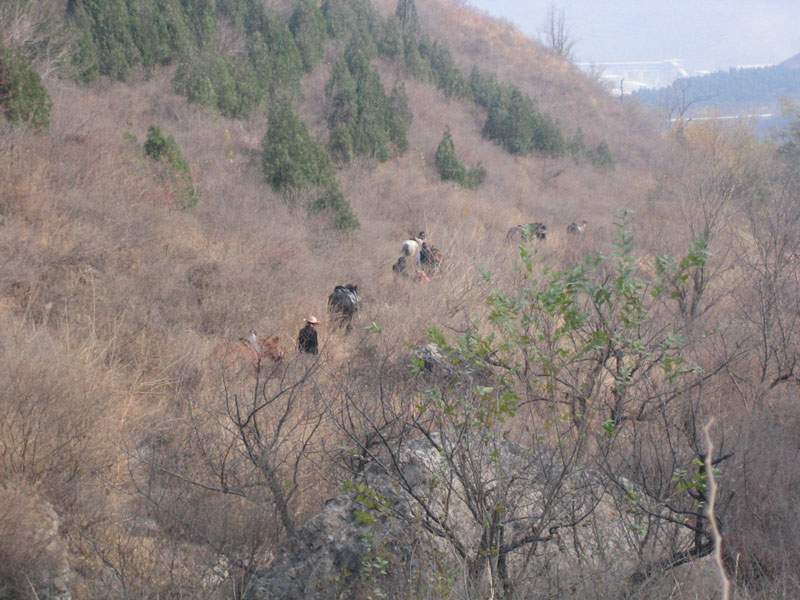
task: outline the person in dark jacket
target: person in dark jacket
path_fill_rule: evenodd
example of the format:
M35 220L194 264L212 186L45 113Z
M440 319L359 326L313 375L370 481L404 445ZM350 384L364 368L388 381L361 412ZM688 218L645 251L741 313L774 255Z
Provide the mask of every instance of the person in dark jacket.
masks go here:
M318 352L318 335L315 326L320 322L313 316L309 316L305 321L306 325L300 331L298 337L298 349L302 352L316 355Z

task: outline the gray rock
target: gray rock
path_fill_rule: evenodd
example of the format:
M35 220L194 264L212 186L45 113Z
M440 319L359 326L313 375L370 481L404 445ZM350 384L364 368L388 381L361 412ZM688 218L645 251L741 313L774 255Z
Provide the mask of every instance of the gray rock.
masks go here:
M321 512L306 523L299 532L299 540L295 548L287 552L259 575L250 598L254 600L328 600L357 597L360 590L380 588L395 592L407 583L402 575L410 566L411 554L408 550L415 536L396 515L409 512L408 504L376 469L372 469L356 488L328 501Z
M369 464L360 480L336 498L328 501L321 512L301 527L298 543L256 576L250 600L331 600L377 597L388 591L389 598L428 597L423 593L449 579L448 586L462 585L464 567L455 560L448 542L422 528L423 512L412 496L424 498L431 513L447 516L448 528L464 547L475 551L482 531L463 500L464 492L455 482L452 494L445 494L446 486L440 482L450 481L446 460L427 439L408 442L398 454L404 486L400 486L398 475L376 463ZM532 524L544 518L549 525L569 522L575 514L594 511L592 517L577 530L564 531L564 538L539 547L539 565L557 572L560 580L576 587L590 568L601 574L605 567L603 556L609 555L620 568L630 570L634 565L623 564L620 557L626 554L631 523L621 523L617 504L592 471L576 469L560 482L557 453L545 448L528 449L503 439L476 439L458 442L472 447L472 455L488 489L498 485L508 487L507 539L525 535ZM453 443L434 433L433 442L441 448ZM560 498L554 505L548 496L557 484ZM580 538L580 544L565 543L569 540Z
M0 512L0 535L7 546L0 551L0 561L7 563L0 565L0 600L19 598L21 592L27 596L32 590L40 600L71 600L70 585L75 576L69 565L67 544L60 534L60 520L52 505L39 495L35 488L24 483L7 481L0 488L0 505L6 509ZM24 567L25 573L19 573Z

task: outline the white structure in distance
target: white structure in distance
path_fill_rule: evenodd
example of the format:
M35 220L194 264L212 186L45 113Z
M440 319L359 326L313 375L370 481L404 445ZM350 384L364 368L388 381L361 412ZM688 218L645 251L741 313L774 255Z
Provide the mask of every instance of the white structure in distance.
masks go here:
M690 75L678 59L669 59L671 60L594 63L577 63L576 65L583 71L593 75L606 85L611 93L618 96L622 94L630 94L640 89L652 89L670 86L676 80Z

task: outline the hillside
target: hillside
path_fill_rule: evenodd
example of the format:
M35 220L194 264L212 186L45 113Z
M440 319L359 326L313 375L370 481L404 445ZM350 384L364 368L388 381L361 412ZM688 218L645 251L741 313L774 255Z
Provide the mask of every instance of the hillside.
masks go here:
M795 475L770 470L796 439L796 422L787 403L797 385L796 295L796 182L782 169L797 159L793 144L778 150L741 133L699 127L668 136L638 103L614 100L597 84L511 27L452 0L344 0L88 1L11 0L0 12L0 598L259 598L266 568L271 582L306 546L336 559L322 566L304 558L303 569L324 569L335 581L310 581L324 597L380 598L399 585L411 596L443 600L502 588L506 597L647 597L681 565L680 577L701 577L711 548L701 427L711 414L720 419L714 439L740 442L733 460L722 450L725 526L740 532L729 552L749 550L746 579L763 566L788 590L768 541L778 536L790 559L800 550L782 520L753 521L750 510L770 493L791 505ZM404 240L420 231L444 254L443 263L421 282L393 273ZM328 294L345 283L357 284L361 301L351 329L338 328L328 310ZM329 553L309 537L346 505L347 543L359 548ZM309 314L319 318L320 355L298 354L295 339ZM275 362L239 341L253 328L262 340L276 335L284 359ZM548 225L545 242L508 243L509 228L536 221ZM392 533L426 559L395 551ZM372 480L399 499L394 507L368 484ZM413 485L405 468L433 469ZM603 532L611 532L616 550L607 554Z
M79 227L69 218L60 235L63 245L44 249L43 265L68 261L76 250L86 262L123 261L104 268L121 286L129 261L148 266L155 285L144 288L162 298L188 291L184 273L196 265L218 264L217 276L236 278L223 286L224 294L240 294L241 302L218 298L225 314L206 319L201 313L219 308L204 305L200 312L168 302L142 302L141 310L151 311L154 304L188 312L182 317L163 317L176 324L186 317L195 322L190 330L204 332L200 324L207 319L207 333L234 335L247 321L290 338L298 318L308 311L323 312L318 303L298 309L292 299L298 290L314 289L320 303L334 282L348 279L373 280L388 277L399 239L414 229L425 229L451 253L455 265L483 252L465 254L462 245L502 236L512 224L538 218L552 223L557 213L565 223L580 216L589 203L599 229L607 226L633 183L648 176L638 168L649 151L643 119L630 130L618 106L568 65L562 65L502 24L491 24L485 50L471 56L485 56L487 70L504 65L497 78L502 81L515 67L508 57L529 51L536 68L516 83L562 124L565 137L582 128L587 145L607 141L619 166L610 172L570 160L545 157L515 158L481 135L483 112L462 99L446 97L433 86L403 77L414 118L408 134L409 151L385 164L359 159L339 171L338 178L362 226L344 237L327 228L323 217L307 216L299 206L292 207L263 183L259 155L266 124L261 112L248 121L232 120L188 102L171 91L171 68L128 83L108 81L87 88L57 79L49 82L54 108L49 133L16 141L8 170L13 188L27 195L31 186L54 214L80 209L86 216ZM134 137L142 145L148 128L153 123L174 136L185 154L201 199L192 211L178 211L146 162L138 158ZM483 163L490 174L485 185L473 194L439 182L433 166L433 154L446 126L450 127L465 164ZM327 138L324 89L336 51L331 47L327 60L302 80L303 101L297 106L317 140ZM437 13L421 14L421 21L429 21L434 36L447 26L446 15L479 28L483 17L448 6ZM129 228L154 239L146 245L130 232L115 243L103 237L118 235L101 224L122 222L128 214ZM265 290L255 282L270 276L270 317L253 314ZM465 72L476 62L453 38L452 50ZM377 64L388 88L399 75L389 63ZM577 91L566 96L574 105L556 100L572 87ZM285 268L289 262L304 265L303 272ZM46 229L55 225L33 219L34 226ZM56 299L41 291L42 306ZM83 182L79 191L73 186L76 176ZM117 254L108 254L103 249L116 246ZM268 268L259 278L254 270ZM541 83L552 72L552 83ZM13 168L28 163L31 170ZM53 311L66 310L55 302Z
M682 112L695 116L710 111L716 111L728 114L754 114L770 112L778 112L781 101L800 99L800 75L790 60L785 63L770 67L733 69L725 72L717 72L705 75L679 79L667 88L655 90L640 90L634 96L648 105L675 113Z

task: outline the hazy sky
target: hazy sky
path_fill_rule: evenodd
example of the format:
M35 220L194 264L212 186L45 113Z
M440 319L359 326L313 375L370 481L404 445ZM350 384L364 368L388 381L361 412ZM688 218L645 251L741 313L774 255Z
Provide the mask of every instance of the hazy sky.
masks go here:
M800 0L557 0L556 5L564 9L568 28L577 42L574 50L577 60L588 62L679 59L690 69L724 69L735 65L776 63L800 52ZM550 0L467 0L470 4L514 22L525 34L536 35L543 27Z

